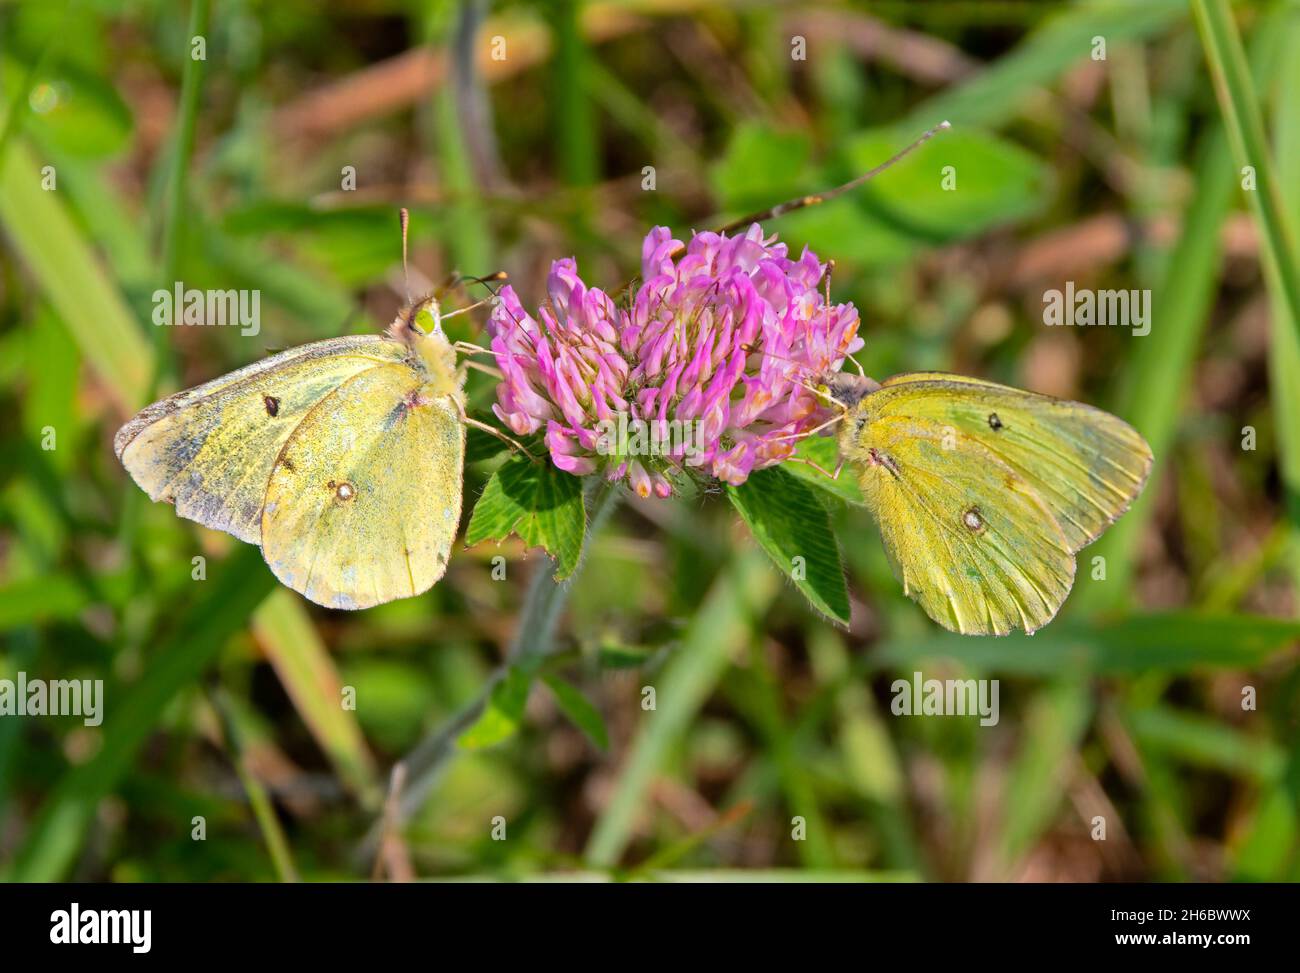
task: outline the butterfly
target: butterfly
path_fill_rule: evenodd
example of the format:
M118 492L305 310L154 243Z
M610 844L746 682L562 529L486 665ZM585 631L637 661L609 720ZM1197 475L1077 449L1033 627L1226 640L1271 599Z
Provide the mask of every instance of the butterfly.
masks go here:
M1148 443L1127 423L1096 408L977 379L936 372L902 374L879 383L863 375L839 373L823 377L820 389L838 406L840 468L848 464L855 473L865 502L880 530L888 558L905 591L938 624L961 634L1006 634L1015 627L1031 633L1053 619L1074 583L1076 553L1095 539L1128 508L1142 490L1153 459Z
M438 302L432 295L406 306L386 334L337 337L291 349L146 407L115 434L114 451L134 480L153 500L173 503L178 515L260 546L266 563L281 582L316 603L330 608L359 609L423 593L443 576L460 519L466 424L497 431L465 416L465 364L457 366L457 349L443 333Z

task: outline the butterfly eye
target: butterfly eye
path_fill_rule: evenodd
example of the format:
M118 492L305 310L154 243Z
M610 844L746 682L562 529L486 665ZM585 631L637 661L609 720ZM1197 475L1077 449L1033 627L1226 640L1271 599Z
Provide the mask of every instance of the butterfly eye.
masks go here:
M411 323L412 328L423 335L427 335L440 331L440 324L438 318L432 311L430 307L426 306L416 313Z

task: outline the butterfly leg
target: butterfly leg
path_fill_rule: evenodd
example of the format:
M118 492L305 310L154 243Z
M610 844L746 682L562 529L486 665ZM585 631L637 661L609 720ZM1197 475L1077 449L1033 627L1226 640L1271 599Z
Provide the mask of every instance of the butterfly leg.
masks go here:
M470 360L467 360L462 363L462 367L467 368L471 368L493 376L499 380L504 380L504 374L498 369L492 366Z
M779 441L791 439L803 439L809 437L823 429L828 427L842 420L847 414L847 409L828 420L813 428L803 432L792 433L781 437L777 437L772 441Z
M521 443L492 426L468 416L462 405L460 411L460 417L463 423L486 432L500 439L513 449L522 453L530 460L535 461L536 459Z
M791 456L789 461L802 463L833 480L838 480L844 466L844 460L840 459L833 472L827 470L815 462L804 457L796 456Z

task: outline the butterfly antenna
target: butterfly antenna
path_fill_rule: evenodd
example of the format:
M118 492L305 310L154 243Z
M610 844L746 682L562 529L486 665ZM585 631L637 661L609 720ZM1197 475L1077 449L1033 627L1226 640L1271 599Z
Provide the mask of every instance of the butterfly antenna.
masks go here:
M504 271L498 271L485 277L479 277L455 272L450 275L437 290L437 296L441 297L446 294L466 283L476 283L483 286L496 297L497 291L491 286L492 282L508 280L508 274Z
M408 262L408 237L409 215L407 208L403 207L399 211L399 219L402 248L403 282L406 302L409 306L411 302L409 285Z
M476 283L486 288L495 297L499 291L491 286L493 282L503 282L508 280L508 274L504 271L498 271L485 277L479 277L467 275L462 275L461 280Z
M907 146L885 161L868 171L841 185L825 191L792 199L767 209L733 221L718 229L717 233L729 233L756 223L761 223L793 211L822 203L854 190L894 165L939 133L952 127L946 119L927 131Z
M928 130L907 146L874 168L837 187L818 193L795 198L764 210L732 221L712 231L719 234L728 234L756 223L762 223L793 211L820 204L852 191L893 166L936 135L951 128L951 123L945 120ZM670 260L685 251L685 244L681 244L666 255Z
M441 315L443 320L468 312L495 301L495 295L485 298L471 304Z

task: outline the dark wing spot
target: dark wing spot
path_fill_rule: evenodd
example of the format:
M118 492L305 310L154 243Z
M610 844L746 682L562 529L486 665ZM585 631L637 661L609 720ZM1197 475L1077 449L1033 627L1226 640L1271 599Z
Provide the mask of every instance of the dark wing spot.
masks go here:
M991 429L995 431L999 431L1004 428L1002 421L1000 419L996 413L990 413L988 417L988 423Z
M274 417L278 415L280 400L274 396L264 395L263 398L266 411L269 416Z
M287 472L294 472L296 468L288 457L284 456L279 463Z

